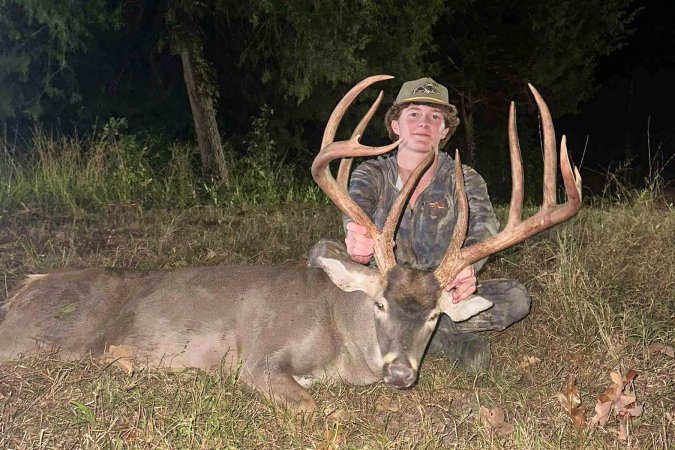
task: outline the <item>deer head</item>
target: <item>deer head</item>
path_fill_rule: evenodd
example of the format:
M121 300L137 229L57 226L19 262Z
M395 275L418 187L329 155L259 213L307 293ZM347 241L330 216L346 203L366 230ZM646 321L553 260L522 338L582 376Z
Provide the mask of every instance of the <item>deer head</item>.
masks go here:
M312 174L315 181L339 209L352 220L365 227L369 236L375 241L374 256L377 268L321 257L320 263L335 285L345 291L363 291L372 304L376 330L383 366L383 378L395 387L406 388L415 383L419 363L440 314L445 312L453 321L463 321L493 305L488 300L477 297L456 304L452 303L450 294L443 289L465 267L485 257L514 245L573 216L581 204L581 178L576 168L572 169L568 158L565 136L561 143L561 168L567 199L564 204L557 204L555 196L556 174L556 155L554 129L548 107L535 88L530 85L540 112L544 137L544 200L541 209L534 215L525 220L521 219L523 196L523 172L515 121L515 105L511 104L509 119L509 142L512 178L512 196L507 224L501 232L486 241L463 248L469 214L459 153L455 153L455 193L458 205L457 223L444 258L435 270L429 271L415 269L398 264L395 259L393 238L401 212L417 182L434 158L433 149L412 173L397 197L382 230L378 230L371 220L348 194L347 182L351 158L381 155L397 147L401 140L382 147L370 147L359 144L359 139L382 99L382 91L362 119L349 140L334 142L336 130L348 107L363 90L375 82L393 78L387 75L377 75L363 80L350 90L336 106L326 126L320 151L312 164ZM336 182L329 169L330 161L342 159Z

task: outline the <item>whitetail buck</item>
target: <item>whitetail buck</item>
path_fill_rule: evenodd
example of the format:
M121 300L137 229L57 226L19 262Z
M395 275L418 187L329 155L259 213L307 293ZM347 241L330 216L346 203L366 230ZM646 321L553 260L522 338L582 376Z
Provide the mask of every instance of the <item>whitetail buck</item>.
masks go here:
M375 254L377 268L322 257L321 268L273 266L229 266L146 272L117 269L83 269L28 276L0 310L0 358L7 359L35 350L58 350L62 356L101 355L112 345L130 349L135 364L176 368L195 367L207 370L221 364L240 367L240 380L293 410L312 411L315 402L304 388L316 380L338 381L362 386L382 380L399 389L414 385L422 357L441 312L459 322L491 306L491 302L478 297L453 305L450 294L441 289L467 265L515 244L573 216L580 206L580 177L569 164L564 137L561 146L561 169L568 200L559 206L555 201L556 157L553 126L547 106L535 89L531 88L537 102L543 124L545 156L544 199L540 212L522 222L522 168L512 103L509 128L513 191L508 222L501 232L485 242L462 248L469 213L458 154L455 159L456 195L460 207L457 225L444 260L435 271L421 271L396 264L392 242L397 220L412 188L432 159L433 153L417 168L400 193L381 232L348 196L344 166L337 183L327 167L334 158L380 155L396 147L398 142L379 148L361 146L357 140L381 100L381 93L349 141L333 142L337 126L354 98L372 83L392 77L378 76L363 80L344 97L333 112L326 127L322 147L311 168L315 180L337 206L354 221L366 226L377 243Z

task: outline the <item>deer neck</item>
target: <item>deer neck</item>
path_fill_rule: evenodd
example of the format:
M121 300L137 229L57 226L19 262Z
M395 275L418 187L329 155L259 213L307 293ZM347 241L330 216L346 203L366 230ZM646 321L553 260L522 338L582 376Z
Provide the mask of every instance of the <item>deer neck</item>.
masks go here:
M338 353L335 363L335 368L338 372L342 372L340 376L351 378L350 382L361 385L379 381L381 377L383 362L375 330L375 323L372 299L361 292L353 292L351 293L344 293L345 297L338 295L333 298L332 312L331 316L335 320L334 329L338 334L336 342ZM362 369L349 373L343 373L344 367L352 367L357 363Z

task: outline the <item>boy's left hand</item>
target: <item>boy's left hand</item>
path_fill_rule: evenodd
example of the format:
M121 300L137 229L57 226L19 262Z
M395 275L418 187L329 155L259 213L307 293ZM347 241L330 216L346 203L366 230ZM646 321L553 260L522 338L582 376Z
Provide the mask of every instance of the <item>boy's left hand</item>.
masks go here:
M445 290L449 292L453 290L452 295L452 302L456 304L466 299L472 294L476 292L477 286L477 281L473 265L469 265L458 274L452 282L445 286Z

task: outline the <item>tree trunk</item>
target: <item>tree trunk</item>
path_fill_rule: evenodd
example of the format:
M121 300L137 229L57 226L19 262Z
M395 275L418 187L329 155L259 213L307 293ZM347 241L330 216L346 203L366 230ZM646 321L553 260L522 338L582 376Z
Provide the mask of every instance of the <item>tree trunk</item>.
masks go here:
M185 81L192 112L197 139L201 157L202 168L204 176L217 178L225 184L228 180L228 168L225 162L222 145L216 119L214 100L198 71L195 67L194 58L187 49L182 49L181 56Z

